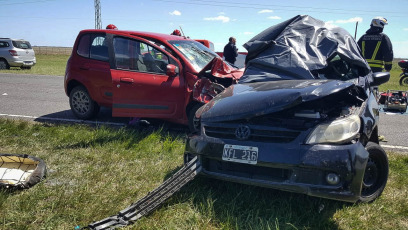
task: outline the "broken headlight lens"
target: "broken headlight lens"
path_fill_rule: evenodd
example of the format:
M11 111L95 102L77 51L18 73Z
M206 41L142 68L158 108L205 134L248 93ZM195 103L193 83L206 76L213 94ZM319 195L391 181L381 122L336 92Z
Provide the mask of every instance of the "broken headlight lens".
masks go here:
M318 125L311 134L305 143L308 144L331 143L339 143L347 141L352 139L358 134L360 129L361 123L359 116L355 115L351 115L351 116L341 119L336 120L331 122Z

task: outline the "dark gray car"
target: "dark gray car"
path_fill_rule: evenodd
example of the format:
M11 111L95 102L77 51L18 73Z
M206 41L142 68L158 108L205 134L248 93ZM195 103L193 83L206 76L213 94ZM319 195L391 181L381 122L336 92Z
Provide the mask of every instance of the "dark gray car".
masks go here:
M265 30L244 45L248 52L245 72L238 84L231 86L197 111L195 124L199 132L190 135L186 141L185 159L187 161L198 155L203 166L202 174L208 176L220 179L302 193L314 196L351 202L370 202L377 198L385 187L388 176L388 161L386 153L378 144L378 125L379 111L373 87L389 81L389 73L372 73L353 38L344 29L328 26L323 22L308 16L298 16Z

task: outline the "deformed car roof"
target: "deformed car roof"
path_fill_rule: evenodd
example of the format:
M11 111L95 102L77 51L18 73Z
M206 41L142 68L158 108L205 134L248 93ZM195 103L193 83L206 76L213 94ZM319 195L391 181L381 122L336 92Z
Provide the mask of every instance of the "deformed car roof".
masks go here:
M316 75L315 71L326 68L331 58L337 56L360 69L360 76L364 76L370 73L370 68L365 60L361 55L359 47L353 37L344 29L324 22L307 15L299 15L274 26L270 27L254 37L243 46L249 51L246 60L246 69L244 74L239 83L282 80L305 79L320 79Z

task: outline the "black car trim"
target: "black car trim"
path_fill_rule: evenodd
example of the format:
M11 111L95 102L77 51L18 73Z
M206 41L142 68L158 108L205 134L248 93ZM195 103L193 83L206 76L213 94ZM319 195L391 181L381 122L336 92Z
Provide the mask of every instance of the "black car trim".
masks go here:
M233 182L247 184L256 185L262 187L268 187L276 189L294 192L306 191L305 192L306 195L309 189L325 189L333 191L341 189L341 185L313 185L304 183L288 182L290 181L282 182L277 182L265 180L245 178L245 180L242 180L242 177L219 173L206 170L203 168L200 175L203 175L216 178L217 179L222 179L227 180Z
M168 106L158 105L150 105L132 104L113 104L113 108L120 109L146 109L163 110L168 110L169 108Z

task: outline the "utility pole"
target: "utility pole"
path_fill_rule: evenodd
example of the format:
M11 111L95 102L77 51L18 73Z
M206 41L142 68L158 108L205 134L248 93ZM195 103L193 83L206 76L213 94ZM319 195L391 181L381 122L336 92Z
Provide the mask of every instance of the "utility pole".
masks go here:
M101 15L101 11L100 0L94 0L95 12L95 29L102 29Z

